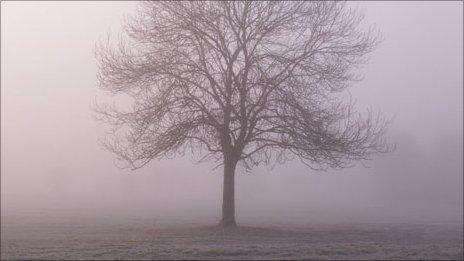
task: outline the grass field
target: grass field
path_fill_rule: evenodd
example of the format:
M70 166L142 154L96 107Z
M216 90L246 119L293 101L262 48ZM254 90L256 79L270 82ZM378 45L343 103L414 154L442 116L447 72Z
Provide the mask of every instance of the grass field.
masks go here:
M245 224L235 229L223 229L216 226L167 224L160 224L145 220L115 220L109 217L105 219L74 217L41 217L2 217L1 242L1 259L175 259L358 259L463 259L463 246L462 223L432 223L426 224L394 223L325 224L319 223L311 224L301 227L278 227L271 224L264 224L249 226Z

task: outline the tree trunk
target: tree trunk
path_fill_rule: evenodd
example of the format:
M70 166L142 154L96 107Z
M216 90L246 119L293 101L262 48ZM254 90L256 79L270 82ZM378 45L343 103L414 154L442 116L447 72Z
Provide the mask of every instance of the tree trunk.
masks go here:
M235 215L235 196L234 190L235 174L235 170L237 162L232 160L224 159L224 173L223 196L222 215L222 219L219 225L226 226L236 226Z

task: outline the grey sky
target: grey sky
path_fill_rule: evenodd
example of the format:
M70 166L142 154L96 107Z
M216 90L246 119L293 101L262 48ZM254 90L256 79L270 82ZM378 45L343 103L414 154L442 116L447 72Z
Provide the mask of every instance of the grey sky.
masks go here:
M212 170L212 164L193 165L189 157L153 162L143 169L133 172L116 168L111 154L98 146L97 139L103 137L106 127L92 119L91 105L95 98L108 99L96 86L96 63L93 54L93 45L110 31L116 36L123 18L134 11L135 2L66 2L2 2L1 17L1 74L1 177L2 209L23 211L36 208L66 209L154 216L193 213L199 217L214 220L220 213L222 177L220 169ZM393 118L389 134L391 141L399 146L395 152L368 163L371 167L366 169L361 167L340 171L314 172L295 161L272 169L258 168L248 174L239 173L237 183L237 220L255 217L255 213L272 214L276 220L329 215L343 210L346 216L354 219L363 215L375 217L388 213L393 217L417 215L406 211L412 204L420 215L436 218L462 217L463 45L463 25L462 2L349 2L364 12L366 24L375 24L385 39L362 70L364 80L355 84L349 91L358 101L358 107L361 112L369 107Z

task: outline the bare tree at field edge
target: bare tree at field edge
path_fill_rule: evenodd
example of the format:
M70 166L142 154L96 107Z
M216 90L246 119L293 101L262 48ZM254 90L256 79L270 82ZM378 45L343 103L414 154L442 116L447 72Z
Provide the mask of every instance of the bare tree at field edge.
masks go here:
M141 2L137 14L125 22L126 37L115 45L105 41L97 45L96 52L99 67L98 74L99 87L114 94L122 93L131 98L132 106L125 110L111 106L95 106L98 118L111 124L115 129L102 144L133 169L141 168L153 159L184 152L188 148L202 160L215 160L224 167L223 201L221 226L235 226L234 180L238 162L248 170L261 163L283 162L296 157L313 169L342 168L351 166L352 162L370 159L373 154L388 152L390 148L384 139L387 121L379 115L370 114L364 117L353 111L354 103L343 98L344 91L358 78L356 71L379 42L372 30L362 30L360 24L362 17L358 12L347 7L345 2L306 1L270 2L180 1L168 2Z

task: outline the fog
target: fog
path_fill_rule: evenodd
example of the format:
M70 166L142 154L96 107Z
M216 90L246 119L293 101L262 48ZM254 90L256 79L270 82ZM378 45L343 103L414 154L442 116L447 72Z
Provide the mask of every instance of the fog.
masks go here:
M215 224L220 220L222 195L222 168L213 169L214 163L195 164L189 155L155 161L136 171L118 168L113 155L98 144L109 127L93 119L91 107L95 100L112 100L95 85L97 68L93 50L95 43L109 32L117 37L124 17L134 13L136 3L132 2L1 2L1 216L29 215L43 211L59 216L68 214L125 220L134 219L158 220L183 224ZM379 222L390 221L463 222L463 18L462 2L349 2L365 13L365 24L375 24L385 39L362 69L364 79L349 89L360 111L372 108L393 119L388 132L389 143L396 144L396 150L348 169L320 172L311 170L296 160L282 165L258 167L249 172L239 167L236 182L236 215L238 224L304 224L322 222Z

